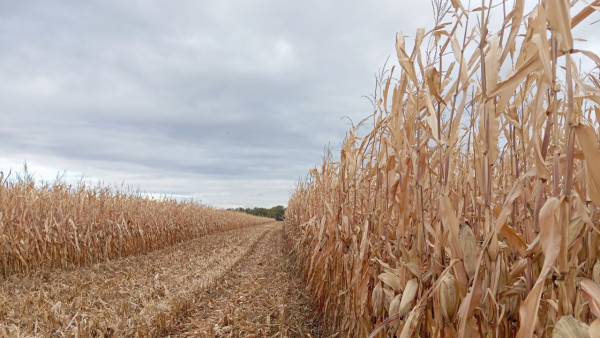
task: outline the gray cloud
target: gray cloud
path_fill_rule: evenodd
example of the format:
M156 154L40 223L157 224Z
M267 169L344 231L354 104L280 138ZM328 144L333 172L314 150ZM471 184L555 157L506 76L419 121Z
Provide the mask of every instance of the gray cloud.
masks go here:
M395 56L394 37L399 30L410 36L420 26L431 26L430 4L426 1L373 0L369 1L314 0L291 2L269 0L179 1L38 1L0 2L0 113L4 117L0 129L0 168L18 165L24 160L42 176L61 170L110 183L125 182L146 192L198 198L208 204L219 206L245 206L285 204L295 181L320 162L325 144L339 145L348 127L345 115L357 121L372 111L370 103L360 96L372 93L375 73L389 55Z

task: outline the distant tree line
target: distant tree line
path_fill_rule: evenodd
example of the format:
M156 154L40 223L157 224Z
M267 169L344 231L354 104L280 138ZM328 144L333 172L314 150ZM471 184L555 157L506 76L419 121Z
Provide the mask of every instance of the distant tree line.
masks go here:
M280 205L270 208L254 207L256 208L245 208L241 207L229 209L230 210L238 211L247 213L252 215L264 217L268 217L273 218L277 220L284 220L284 215L286 208Z

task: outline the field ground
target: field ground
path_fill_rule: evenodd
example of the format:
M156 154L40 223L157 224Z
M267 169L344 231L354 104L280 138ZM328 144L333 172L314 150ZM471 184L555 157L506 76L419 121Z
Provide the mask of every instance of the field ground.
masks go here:
M74 335L155 336L316 336L318 327L310 317L309 297L303 293L302 282L296 274L284 248L282 223L273 223L213 234L150 253L71 270L40 271L35 274L10 276L0 284L0 336L70 336Z

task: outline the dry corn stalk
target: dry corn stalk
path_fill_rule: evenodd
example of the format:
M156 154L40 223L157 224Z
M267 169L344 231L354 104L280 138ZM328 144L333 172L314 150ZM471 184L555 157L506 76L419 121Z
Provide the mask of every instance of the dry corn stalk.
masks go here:
M115 191L108 187L90 187L83 184L73 186L61 181L36 185L26 171L24 176L5 177L0 173L0 278L16 273L32 272L44 268L58 268L85 265L162 248L186 240L199 237L213 232L265 223L273 220L231 211L215 209L195 202L180 202L173 199L150 199L134 193Z
M595 11L587 5L577 13L566 0L544 1L526 14L523 0L495 3L483 1L477 8L468 8L458 0L453 0L450 21L438 16L432 31L418 30L411 50L402 34L396 38L399 73L394 66L386 78L379 79L374 114L349 130L338 161L328 151L320 168L311 170L308 179L299 182L287 208L288 231L296 237L295 247L314 299L333 330L352 336L384 336L383 328L403 336L520 336L525 337L550 335L553 328L570 330L570 315L576 323L596 328L600 314L600 294L597 288L600 235L600 133L600 58L592 51L577 50L576 27ZM407 288L416 295L403 302ZM580 61L593 67L580 70ZM374 128L362 132L367 122ZM499 26L492 20L503 16Z

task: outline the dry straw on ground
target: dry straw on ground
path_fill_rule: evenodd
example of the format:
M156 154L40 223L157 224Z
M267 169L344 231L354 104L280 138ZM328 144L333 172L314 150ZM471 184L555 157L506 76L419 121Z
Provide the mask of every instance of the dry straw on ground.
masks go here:
M447 4L436 0L436 28L416 31L413 48L408 48L404 35L398 34L396 43L399 66L381 80L374 115L349 131L338 162L328 153L320 170L312 170L308 179L298 183L286 213L310 290L333 331L352 336L435 336L538 337L554 334L592 335L600 325L600 251L600 152L599 148L600 96L599 58L594 52L576 49L578 41L571 31L599 8L580 4L576 11L566 0L543 0L529 13L524 12L525 2L484 1L471 8L457 0ZM361 137L359 127L371 123L373 128ZM591 64L588 70L579 67Z
M171 199L150 199L134 193L116 192L107 187L90 187L82 183L73 186L61 181L36 185L29 175L8 177L0 173L0 279L15 273L28 273L44 268L60 268L84 265L164 248L179 242L195 238L214 232L266 223L273 220L236 212L216 209L193 202L182 202Z
M179 329L181 323L200 306L204 305L205 293L216 288L224 277L238 262L246 257L254 244L263 240L266 232L274 228L273 223L215 233L147 253L73 269L40 270L27 275L13 274L0 282L0 337L7 337L154 337L170 335Z

